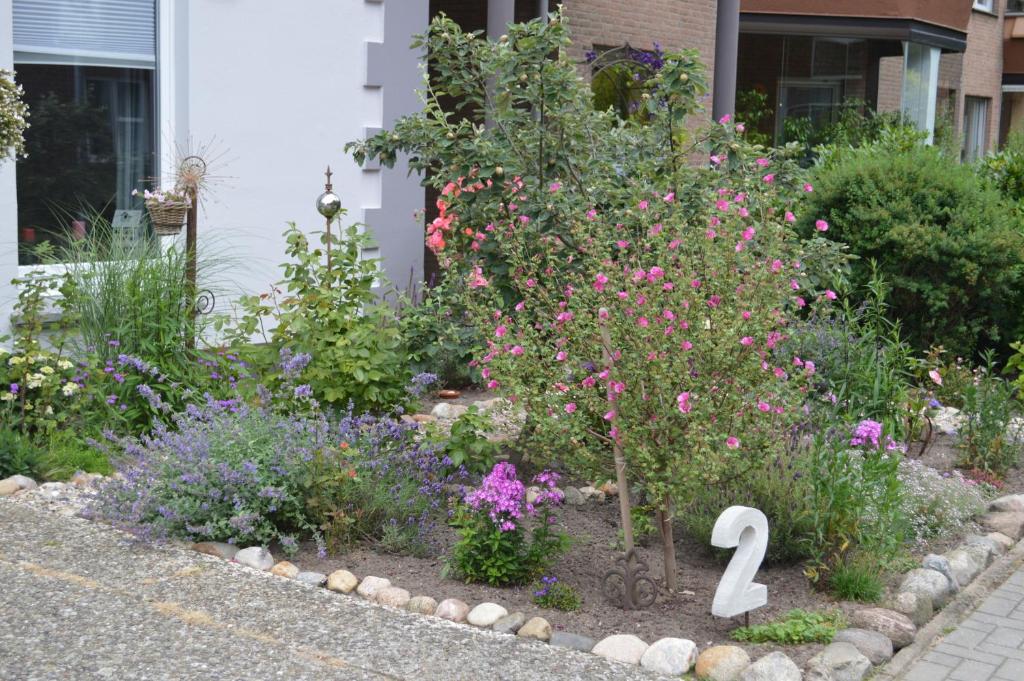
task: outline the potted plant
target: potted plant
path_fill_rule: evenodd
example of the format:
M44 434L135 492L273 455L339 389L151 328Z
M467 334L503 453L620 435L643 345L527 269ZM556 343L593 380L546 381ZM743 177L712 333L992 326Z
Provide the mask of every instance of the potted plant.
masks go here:
M149 213L155 234L162 236L176 235L181 231L182 225L190 205L189 195L185 190L178 188L171 190L144 190L143 197L145 205ZM134 190L133 195L138 195L138 190Z

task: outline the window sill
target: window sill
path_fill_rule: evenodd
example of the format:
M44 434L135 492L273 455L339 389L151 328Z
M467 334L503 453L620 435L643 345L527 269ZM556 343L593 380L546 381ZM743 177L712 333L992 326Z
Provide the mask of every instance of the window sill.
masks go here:
M998 19L1000 15L995 10L991 9L987 9L982 7L972 6L972 12L982 14Z

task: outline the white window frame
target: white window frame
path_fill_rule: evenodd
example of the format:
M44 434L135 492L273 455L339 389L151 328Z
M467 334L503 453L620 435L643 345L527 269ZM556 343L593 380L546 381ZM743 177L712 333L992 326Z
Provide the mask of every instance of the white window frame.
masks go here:
M176 118L175 56L175 19L177 0L154 0L156 4L156 51L155 80L156 100L154 108L158 123L156 134L155 146L157 157L157 166L161 179L161 184L172 182L175 175L172 155L166 153L166 147L169 143L173 146ZM31 273L43 273L49 275L60 275L68 270L65 263L49 264L17 265L18 276L23 277ZM54 294L51 299L56 300L58 294Z
M973 9L979 11L996 14L995 5L995 0L973 0Z

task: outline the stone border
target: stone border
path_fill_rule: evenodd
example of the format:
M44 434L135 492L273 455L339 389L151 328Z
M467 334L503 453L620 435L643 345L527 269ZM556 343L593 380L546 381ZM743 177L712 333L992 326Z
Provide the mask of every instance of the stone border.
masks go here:
M360 579L343 568L329 574L302 571L289 561L276 561L267 549L257 546L243 548L215 541L188 545L192 550L286 579L348 595L358 595L370 603L445 620L453 623L543 642L677 677L693 670L697 678L718 681L812 681L828 681L838 678L860 681L878 664L873 680L891 681L927 652L933 643L966 616L1024 562L1024 494L1013 494L992 501L978 522L991 532L986 536L972 535L944 555L927 555L919 567L907 573L897 594L883 607L865 607L854 612L850 620L855 628L838 631L834 641L807 662L805 673L784 653L772 652L752 662L745 649L734 645L711 646L698 654L698 645L688 639L663 638L650 645L632 634L613 634L598 641L572 633L557 631L542 617L509 612L497 603L486 602L472 606L452 597L439 602L428 595L413 595L384 578L368 575ZM0 495L57 505L59 514L74 514L81 508L81 493L95 486L103 476L78 474L70 482L37 484L23 475L0 481ZM617 490L603 486L571 490L579 495L579 503L616 494Z
M970 615L992 592L998 588L1015 572L1024 564L1024 541L1019 541L1007 554L999 558L924 626L920 628L912 644L903 649L887 664L878 670L872 681L892 681L908 670L912 664L925 655L935 643L949 633L949 629L956 626Z

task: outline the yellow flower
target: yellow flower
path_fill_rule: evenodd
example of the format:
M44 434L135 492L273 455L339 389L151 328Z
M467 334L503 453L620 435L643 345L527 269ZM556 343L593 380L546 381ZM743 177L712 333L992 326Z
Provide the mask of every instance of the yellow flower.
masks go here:
M29 389L37 388L41 386L43 381L45 377L41 374L38 373L28 374L27 381L27 385Z
M8 361L9 366L15 366L24 363L25 359L20 356L12 356Z
M73 382L66 382L62 387L62 391L65 396L70 396L77 392L80 387L77 383Z
M4 393L0 393L0 401L8 402L14 400L15 396L11 393L7 391L2 392Z
M54 369L50 366L45 366L41 367L40 372L45 375L50 375L54 373Z
M73 363L65 359L60 359L57 363L58 368L62 370L67 370L73 368Z

